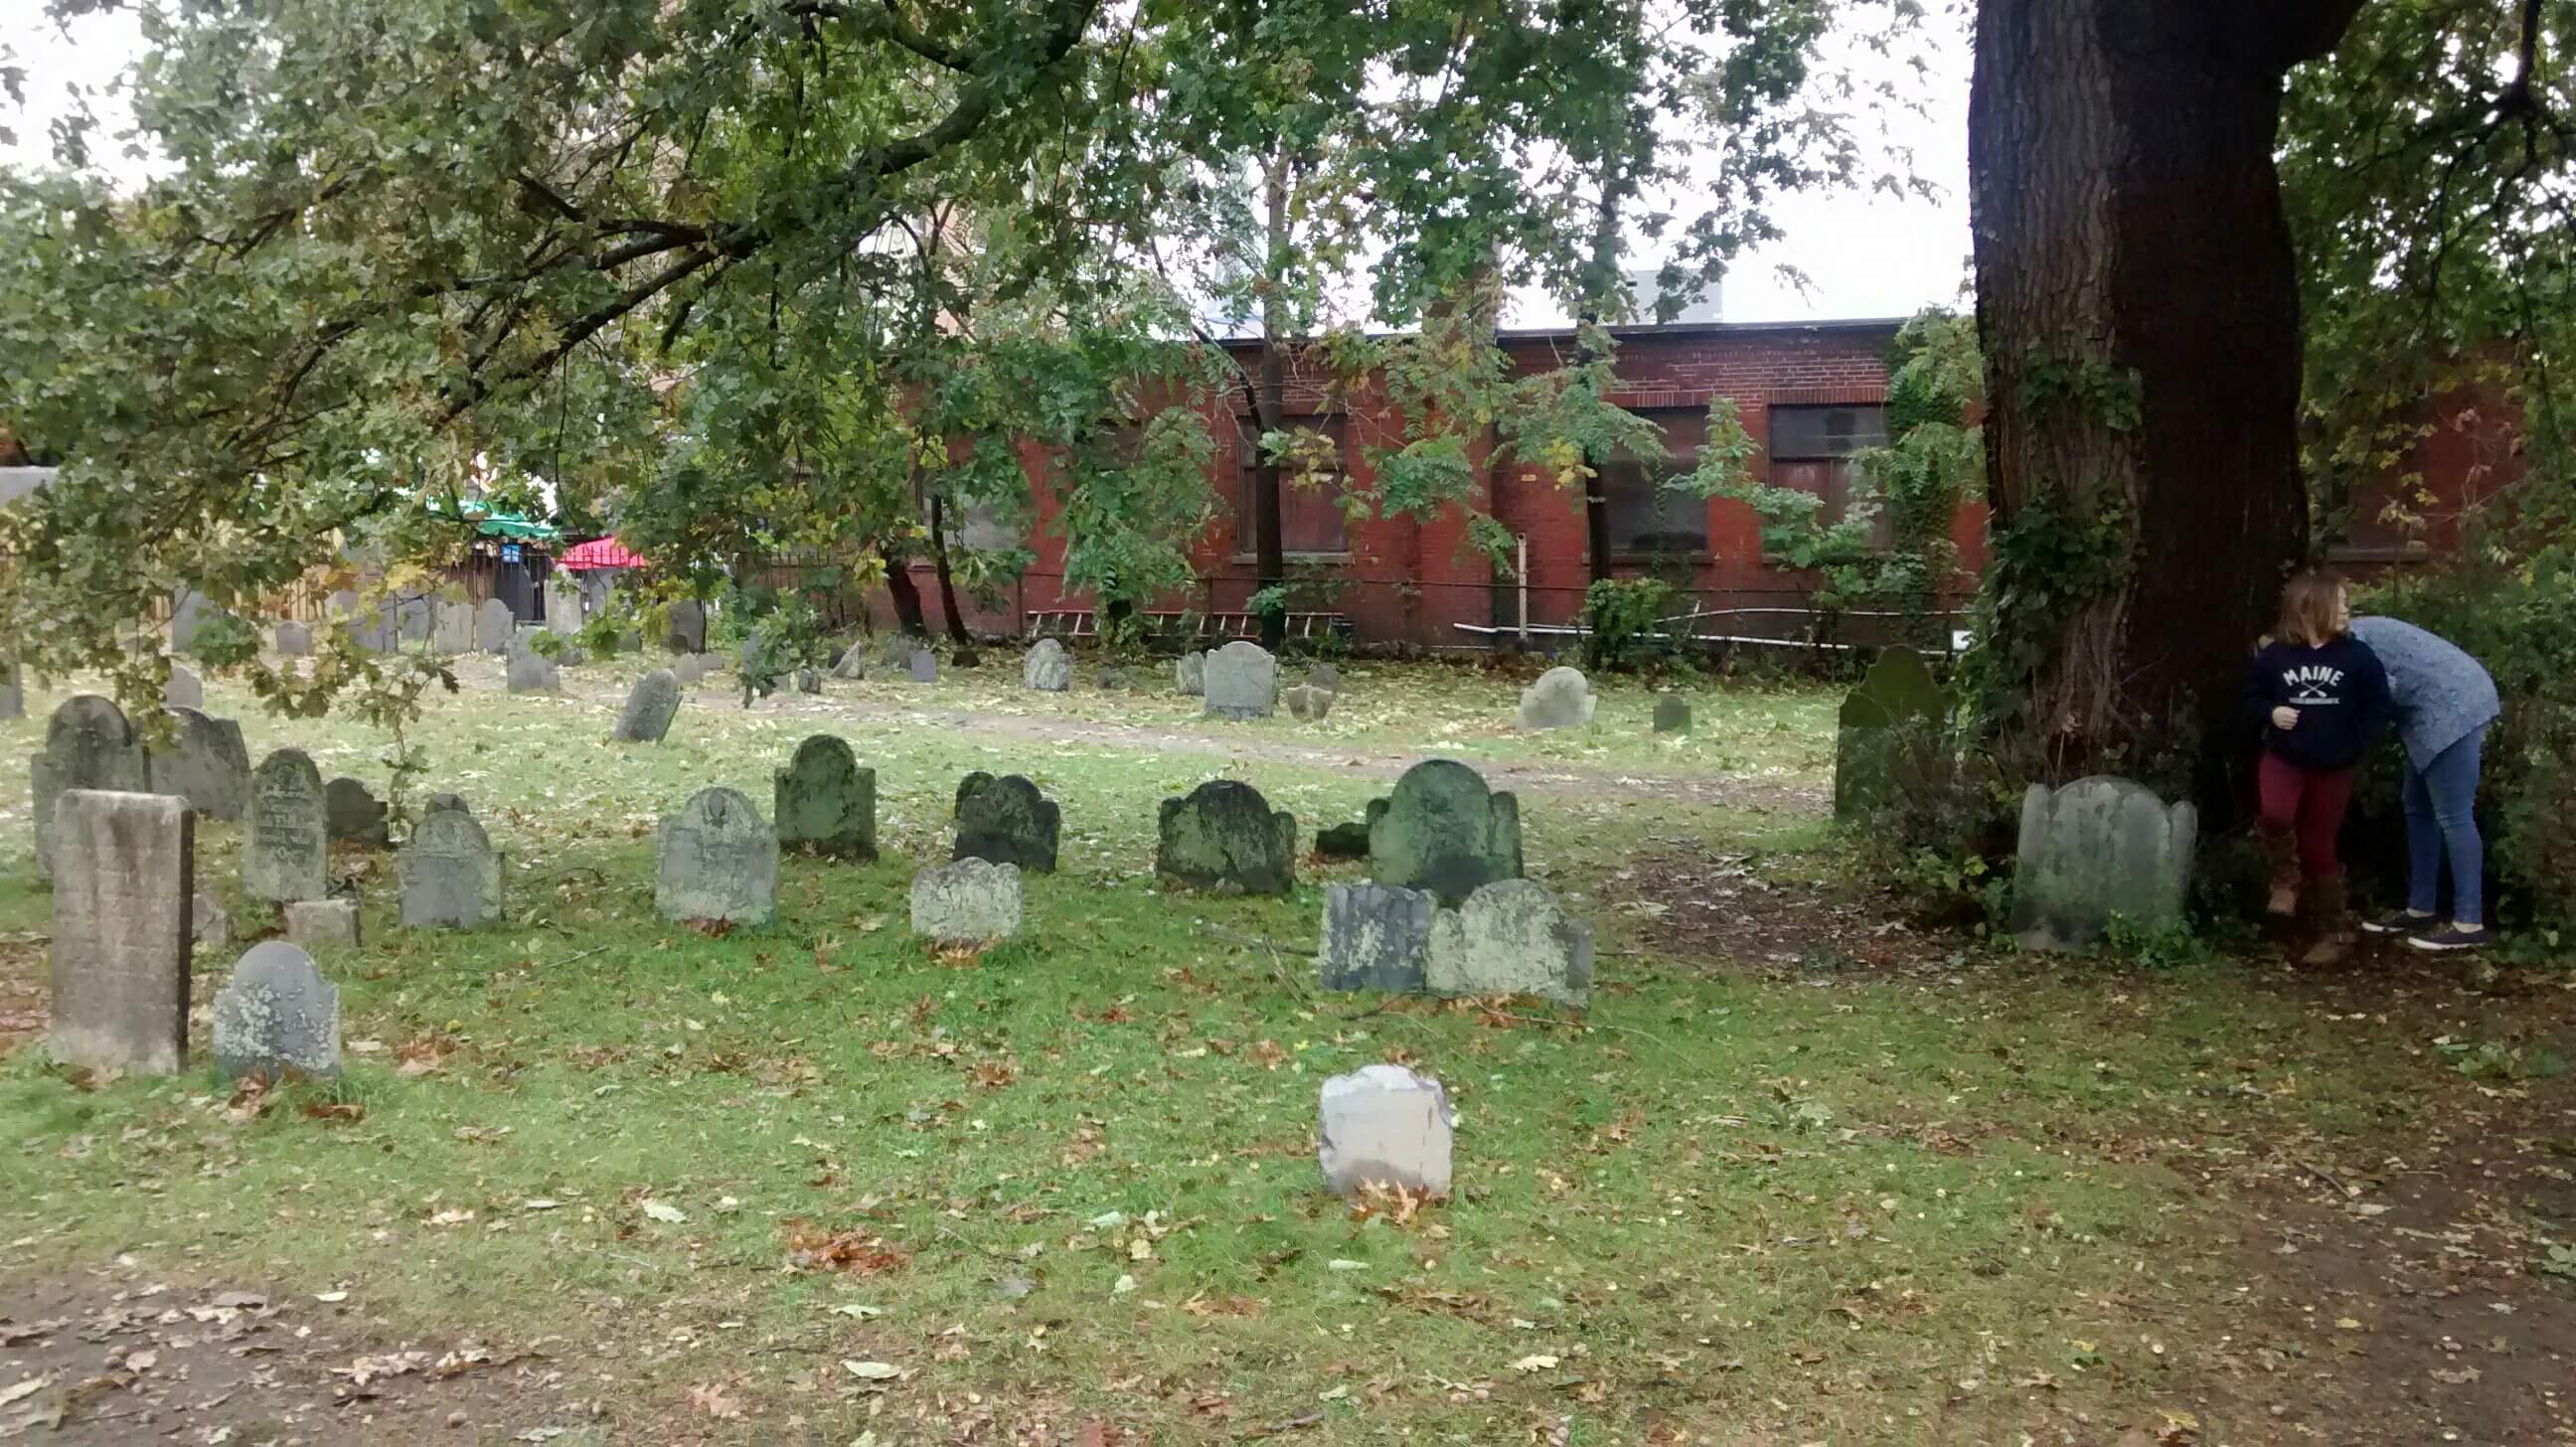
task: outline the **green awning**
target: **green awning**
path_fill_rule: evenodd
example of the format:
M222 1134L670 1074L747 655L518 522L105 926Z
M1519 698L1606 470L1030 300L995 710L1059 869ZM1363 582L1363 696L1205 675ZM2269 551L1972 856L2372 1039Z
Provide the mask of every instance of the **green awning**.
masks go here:
M516 514L494 511L469 498L457 504L461 520L473 523L480 535L505 538L514 541L552 544L561 541L563 531L557 526ZM423 503L427 511L437 515L448 514L446 499L430 498Z

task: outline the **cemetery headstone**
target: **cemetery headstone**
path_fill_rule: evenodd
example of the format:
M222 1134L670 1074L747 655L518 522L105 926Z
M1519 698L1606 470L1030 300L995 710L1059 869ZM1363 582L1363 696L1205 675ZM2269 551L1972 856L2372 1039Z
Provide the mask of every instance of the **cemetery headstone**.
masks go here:
M1158 876L1190 888L1224 893L1283 894L1293 891L1297 830L1292 814L1273 810L1255 787L1237 780L1213 780L1201 784L1185 797L1163 799L1159 812Z
M579 633L584 621L584 607L578 586L570 582L567 576L559 575L548 580L544 588L545 625L561 637Z
M1380 884L1429 890L1453 908L1484 884L1523 876L1523 856L1516 796L1490 790L1480 774L1460 762L1435 758L1409 768L1389 795L1368 805L1370 874Z
M1096 686L1103 691L1124 691L1131 686L1130 678L1125 669L1114 666L1101 668L1096 677Z
M777 833L741 792L720 786L701 789L678 810L661 821L658 840L656 906L660 918L673 921L706 920L765 926L774 918L779 844Z
M443 656L457 656L470 652L473 646L476 612L473 607L461 602L441 602L436 603L431 641L433 650Z
M1031 648L1023 660L1023 686L1030 690L1062 693L1071 687L1074 672L1073 661L1062 643L1054 638L1040 638Z
M289 902L284 907L285 932L288 940L308 951L330 953L353 949L360 944L360 909L354 900L324 899Z
M1518 727L1531 732L1583 726L1592 722L1598 703L1583 672L1570 666L1551 667L1523 692L1518 710Z
M918 648L910 653L907 666L908 676L911 681L918 683L936 682L939 677L938 661L935 652L925 648Z
M696 655L680 655L674 662L670 672L678 684L684 687L693 686L702 679L702 665Z
M282 657L309 657L313 650L311 629L303 623L290 620L277 625L274 635L275 651Z
M2011 928L2025 948L2043 950L2082 949L2100 940L2115 915L2149 932L2181 921L2196 843L2197 810L2189 800L2167 806L2155 792L2130 780L2092 775L2054 790L2034 783L2024 795L2015 865Z
M251 768L241 728L236 720L213 718L196 708L172 708L174 737L167 746L145 748L149 792L183 798L198 814L229 822L243 817L249 803Z
M1276 658L1257 644L1240 640L1228 643L1207 656L1202 677L1205 713L1237 720L1271 717L1278 695Z
M1327 888L1318 961L1319 984L1328 991L1371 989L1400 993L1425 992L1428 942L1438 911L1438 899L1426 891L1371 884L1334 884Z
M1692 727L1692 714L1689 704L1678 696L1666 695L1658 698L1653 715L1652 731L1658 734L1675 733L1688 733Z
M510 693L557 692L561 686L559 669L556 663L530 650L523 649L510 654L507 663L507 688Z
M1193 650L1184 653L1175 661L1176 691L1183 697L1203 697L1206 654L1202 651Z
M205 625L221 615L221 610L202 594L193 590L182 589L174 594L169 637L169 651L174 655L188 655L193 653L199 635Z
M1909 754L1939 747L1933 735L1945 710L1944 696L1920 654L1908 648L1885 649L1838 709L1834 809L1837 818L1850 819L1877 806L1902 784L1910 763Z
M477 651L496 654L505 652L516 630L516 620L507 604L496 597L485 600L474 609L474 640Z
M163 703L166 708L202 708L204 701L202 681L194 671L187 668L174 666L164 688Z
M193 944L200 950L217 951L228 947L232 937L230 914L211 892L200 890L195 893L191 907L191 935Z
M360 618L355 629L356 644L362 650L378 654L392 653L397 650L399 642L398 620L395 605L389 602Z
M1309 671L1307 685L1337 695L1340 685L1340 678L1337 665L1329 661L1316 663Z
M888 668L900 668L908 665L915 645L912 639L898 632L888 634L880 641L879 654L880 661Z
M1435 994L1474 996L1527 994L1575 1006L1587 1004L1593 976L1594 944L1591 925L1570 918L1546 886L1530 879L1509 879L1479 887L1457 910L1443 910L1434 923L1425 959L1426 987Z
M867 675L869 665L863 642L854 641L842 652L834 670L835 677L847 681L863 680Z
M923 868L917 873L910 892L912 932L944 945L982 946L1017 935L1021 924L1023 905L1021 873L1017 866L970 857Z
M1420 1192L1437 1198L1450 1194L1453 1175L1453 1112L1446 1093L1435 1079L1393 1064L1375 1064L1326 1080L1321 1088L1319 1162L1327 1189L1339 1196L1352 1196L1371 1186Z
M1321 721L1326 717L1336 697L1332 691L1309 685L1297 685L1282 691L1282 698L1287 704L1293 717L1301 721Z
M823 691L823 675L822 670L809 666L796 669L796 684L799 692L808 695L820 695Z
M867 861L876 858L875 827L876 772L859 766L849 744L835 735L813 735L800 742L788 766L774 775L775 823L781 847L831 857Z
M1053 873L1056 869L1061 819L1059 806L1046 798L1033 782L1018 774L999 778L978 770L961 779L955 806L956 839L951 859L980 858L1036 872Z
M681 680L669 669L656 669L645 674L632 688L615 727L614 736L617 740L636 743L659 743L665 739L681 703Z
M17 664L0 660L0 719L16 719L24 716L24 701L23 686Z
M431 600L423 596L413 595L399 598L391 604L400 640L411 642L425 642L430 638L434 623L434 612Z
M331 622L348 623L354 621L359 613L360 597L353 591L343 589L334 591L326 598L326 613Z
M1369 825L1364 821L1346 821L1318 831L1315 842L1315 852L1323 858L1338 860L1358 860L1367 858L1369 851Z
M381 848L390 842L388 807L375 798L363 782L351 777L339 776L328 781L324 796L328 832L330 839Z
M56 800L56 876L51 937L49 1050L57 1062L99 1069L172 1074L185 1066L192 928L194 816L180 799L137 793L74 788Z
M270 940L254 945L238 962L228 983L217 993L212 1020L212 1043L218 1069L224 1080L254 1078L274 1083L293 1078L335 1080L341 1069L339 991L325 980L308 951L293 942Z
M283 747L264 758L253 773L249 814L250 827L241 852L245 886L252 897L278 903L322 899L327 889L329 834L323 785L317 768L306 752Z
M502 918L504 858L493 846L484 828L455 796L439 796L414 826L399 855L400 919L403 927L471 929Z
M56 801L64 791L77 789L149 793L147 758L127 719L111 700L83 693L63 701L49 717L43 751L30 762L39 879L51 878L53 819Z
M706 622L703 606L694 600L682 599L670 603L667 608L666 648L673 653L699 653L705 650Z

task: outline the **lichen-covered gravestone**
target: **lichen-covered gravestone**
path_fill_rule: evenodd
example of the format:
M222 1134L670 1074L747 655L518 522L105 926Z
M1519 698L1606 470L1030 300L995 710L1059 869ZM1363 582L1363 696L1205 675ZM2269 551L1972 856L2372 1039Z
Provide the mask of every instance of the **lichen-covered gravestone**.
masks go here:
M860 767L848 742L834 735L813 735L800 742L787 767L774 774L774 820L782 848L858 862L876 859L875 823L876 771Z
M2100 939L2116 916L2145 931L2181 922L2196 842L2197 810L2189 800L2167 806L2157 794L2138 783L2109 776L2091 776L2054 790L2034 783L2024 796L2016 858L2011 929L2027 949L2084 949Z
M1389 795L1368 805L1370 874L1380 884L1429 890L1453 907L1482 885L1523 875L1523 855L1516 796L1490 790L1476 770L1455 761L1434 759L1409 768Z
M1249 784L1231 779L1202 782L1187 797L1163 799L1159 813L1158 876L1190 888L1224 893L1283 894L1293 891L1297 823L1289 812L1272 810L1261 794Z
M976 770L961 780L955 800L956 839L951 859L979 858L1044 873L1055 873L1061 825L1060 806L1045 797L1033 782L1018 774L1000 777Z
M249 801L250 765L241 728L235 720L214 718L195 708L173 708L174 735L168 746L146 747L149 792L183 798L198 814L223 821L239 820L245 813Z
M1457 909L1443 911L1434 924L1426 953L1425 984L1432 993L1457 996L1531 995L1575 1006L1587 1004L1593 976L1594 944L1591 926L1571 918L1544 884L1516 878L1482 886Z
M488 598L474 609L474 645L478 651L497 654L505 652L515 633L516 620L508 605L498 598Z
M1257 644L1240 640L1228 643L1207 656L1203 670L1204 713L1237 720L1271 717L1278 695L1276 658Z
M1024 687L1034 691L1065 692L1071 687L1073 676L1073 662L1063 644L1054 638L1042 638L1033 645L1024 659L1023 675Z
M1579 727L1591 723L1598 704L1582 671L1568 666L1551 667L1523 692L1516 719L1521 730L1534 731Z
M538 654L530 647L516 640L507 661L507 688L510 693L557 692L561 686L559 669L554 661Z
M1019 868L978 858L965 858L919 870L910 890L912 932L942 944L980 947L1018 934L1022 918L1022 886Z
M1909 755L1938 746L1933 734L1945 709L1944 695L1920 655L1911 649L1885 649L1838 709L1834 806L1837 818L1851 818L1870 810L1902 786Z
M184 667L173 667L163 693L164 708L202 708L204 701L203 680L193 671Z
M1653 715L1652 727L1654 734L1687 733L1692 730L1692 712L1688 703L1676 696L1666 695L1657 699Z
M774 918L778 859L777 833L743 794L730 788L709 787L692 796L679 811L662 819L658 839L656 906L660 918L676 921L711 920L764 926Z
M361 919L356 900L326 900L293 901L283 906L285 933L289 941L309 951L334 953L357 948L361 941Z
M1293 717L1301 721L1321 721L1326 717L1336 697L1334 692L1311 685L1299 685L1283 690L1281 697L1288 706Z
M227 1080L254 1078L274 1083L292 1078L335 1079L341 1069L339 991L324 979L309 952L295 943L270 940L254 945L238 962L229 981L218 993L213 1010L212 1043L219 1072Z
M1394 1064L1375 1064L1325 1081L1320 1092L1319 1161L1327 1190L1346 1197L1371 1186L1420 1192L1439 1198L1449 1194L1453 1176L1453 1112L1444 1090L1435 1079Z
M328 821L322 781L313 760L301 750L283 747L264 758L253 773L248 834L241 851L245 888L253 897L279 903L321 899L326 894L329 850Z
M434 604L431 644L434 652L446 656L463 655L472 649L476 622L476 609L464 603L439 601Z
M459 799L442 795L414 826L399 855L400 917L403 927L471 929L502 918L504 857L491 843L486 831Z
M869 666L863 642L854 641L842 653L834 669L834 677L846 681L857 681L866 679Z
M705 649L706 627L704 608L694 600L682 599L668 604L666 613L665 647L674 653L699 653Z
M1307 686L1337 695L1341 682L1337 664L1328 661L1316 663L1309 671Z
M313 650L311 629L301 622L287 621L277 625L274 635L275 650L280 657L309 657Z
M81 789L64 792L56 802L56 885L53 899L49 1047L55 1061L98 1069L171 1074L185 1065L192 930L193 816L183 801L165 796Z
M914 649L909 656L907 666L908 679L917 683L930 683L938 681L939 675L937 655L929 649Z
M1319 983L1327 991L1371 989L1402 993L1420 993L1426 990L1426 958L1430 934L1439 910L1437 898L1426 891L1371 884L1351 885L1335 884L1326 890L1318 968Z
M363 782L351 777L339 776L329 780L324 793L326 821L329 838L373 848L383 848L390 843L389 813L387 805L375 798Z
M1177 691L1183 697L1203 696L1206 655L1203 651L1192 650L1184 653L1175 662L1175 675Z
M66 790L82 789L148 793L148 759L124 714L109 699L84 693L66 700L55 709L48 722L43 751L31 760L32 790L39 879L51 878L53 819L56 800Z
M623 742L658 743L664 740L681 704L680 681L671 670L655 669L641 677L631 691L615 727L614 737Z

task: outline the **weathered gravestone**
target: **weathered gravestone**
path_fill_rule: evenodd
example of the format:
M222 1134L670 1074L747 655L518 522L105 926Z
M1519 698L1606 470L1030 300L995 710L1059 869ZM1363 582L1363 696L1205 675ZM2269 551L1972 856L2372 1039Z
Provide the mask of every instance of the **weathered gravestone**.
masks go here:
M391 604L400 638L408 642L425 642L430 638L434 624L434 611L431 599L420 595L410 595L399 598Z
M202 680L194 671L184 667L173 667L164 688L163 703L165 708L202 708L204 701Z
M478 651L497 654L506 651L516 629L515 617L506 603L496 597L485 600L474 609L474 644Z
M399 855L400 921L405 928L475 928L502 918L504 857L491 843L486 831L459 799L441 795L414 826Z
M1689 704L1677 696L1665 695L1658 699L1654 709L1652 728L1658 734L1690 732L1692 727L1692 712Z
M701 789L679 811L662 819L658 838L656 908L662 919L677 921L709 920L764 926L774 918L779 844L776 832L742 793L720 786Z
M1317 831L1314 850L1322 858L1338 860L1365 860L1369 853L1369 825L1364 821L1346 821Z
M241 849L245 888L255 898L279 903L323 899L327 889L329 846L328 820L322 781L313 760L301 750L282 747L261 761L252 777L248 835Z
M232 938L231 919L228 911L223 908L211 892L200 890L195 893L191 907L191 931L193 944L200 950L217 951L228 947Z
M1278 697L1276 658L1256 644L1240 640L1227 644L1207 656L1203 671L1204 713L1239 720L1271 717Z
M194 818L182 801L163 796L75 788L56 800L56 877L51 934L51 1009L48 1046L55 1061L98 1069L172 1074L185 1066L192 925Z
M1095 683L1097 688L1103 691L1125 691L1131 686L1130 679L1125 669L1113 665L1101 669L1096 676Z
M1255 787L1232 779L1200 783L1187 797L1163 799L1159 812L1158 876L1190 888L1224 893L1283 894L1293 891L1297 830L1291 813L1272 810Z
M507 662L507 688L510 693L557 692L561 686L559 669L555 662L540 655L530 648L518 647L510 655Z
M668 604L666 613L665 647L675 653L699 653L705 650L706 622L703 606L694 600L682 599Z
M915 649L910 653L907 665L907 673L910 681L918 683L936 682L939 677L938 661L935 653L928 649Z
M800 742L787 767L774 774L774 812L781 847L831 857L867 861L876 858L875 827L876 771L859 767L847 741L832 735L813 735Z
M1061 818L1059 806L1046 798L1033 782L1017 774L999 778L978 770L961 779L955 802L956 839L951 859L980 858L1036 872L1054 873L1056 868Z
M1485 883L1522 877L1523 857L1516 797L1508 792L1491 792L1480 774L1457 761L1433 759L1409 768L1389 795L1368 805L1370 874L1376 883L1431 891L1453 907Z
M351 777L341 776L329 780L324 795L327 828L330 839L381 848L390 843L388 809L362 782Z
M354 630L356 646L365 651L379 654L394 653L400 644L395 604L388 602L360 618Z
M63 701L49 718L43 751L31 760L32 792L39 879L51 877L54 804L63 791L78 789L149 793L147 757L124 714L109 699L85 693Z
M1073 661L1062 643L1054 638L1040 638L1024 657L1023 676L1024 687L1031 690L1062 693L1070 690L1074 672Z
M242 819L249 802L251 768L241 728L236 720L214 718L195 708L172 708L174 736L168 745L145 748L149 792L183 798L197 813L215 819L231 821Z
M269 940L253 946L236 965L229 981L217 994L212 1018L212 1043L218 1070L225 1080L252 1078L274 1083L294 1078L335 1079L341 1069L339 991L325 980L307 950L292 942Z
M2024 795L2015 864L2011 929L2026 949L2085 949L2100 939L2115 916L2147 932L2181 922L2196 842L2197 810L2189 800L2168 806L2152 790L2126 779L2094 775L2053 790L2034 783Z
M442 602L435 603L431 641L432 649L439 654L449 656L463 655L473 648L477 612L472 606L461 602Z
M1301 721L1321 721L1326 717L1336 697L1334 692L1310 685L1299 685L1282 690L1282 699L1288 706L1293 717Z
M24 716L24 700L23 685L17 664L0 660L0 719L16 719Z
M567 575L560 574L547 580L544 586L545 623L548 629L562 636L570 636L579 632L584 622L585 611L579 588Z
M808 695L820 695L824 687L822 670L807 666L796 669L796 685L799 692Z
M1327 1190L1346 1197L1370 1187L1407 1190L1442 1198L1450 1193L1453 1171L1453 1112L1445 1092L1435 1079L1393 1064L1376 1064L1325 1080L1320 1093L1319 1162Z
M175 655L191 655L204 626L224 614L207 597L193 590L183 589L174 594L169 636L169 651Z
M681 681L670 669L656 669L644 675L633 687L615 726L614 737L623 742L658 743L664 740L681 704Z
M361 918L357 901L324 899L290 902L283 907L285 932L289 941L309 951L332 953L355 949L360 943Z
M1309 671L1307 685L1331 693L1338 694L1341 681L1337 665L1329 661L1316 663Z
M854 641L841 654L834 669L834 676L845 681L863 680L867 676L869 665L863 642Z
M360 602L359 595L353 591L343 589L334 591L327 596L325 610L328 621L340 624L353 623L358 617Z
M1904 787L1908 773L1920 770L1913 760L1940 746L1935 734L1946 707L1943 693L1919 654L1910 649L1892 648L1883 651L1839 708L1833 807L1838 818L1850 818L1872 809Z
M675 661L670 671L676 682L684 688L696 685L703 677L703 667L697 655L681 655Z
M1320 983L1328 991L1371 989L1402 993L1423 993L1426 989L1426 957L1431 930L1438 914L1438 899L1429 892L1374 884L1334 885L1327 888L1317 969Z
M1545 886L1533 880L1511 879L1479 887L1457 910L1443 910L1433 925L1425 957L1425 984L1432 993L1457 996L1532 995L1580 1007L1588 1001L1595 959L1592 927L1571 918Z
M1021 873L1015 865L965 857L946 864L926 867L917 873L910 892L912 932L944 945L982 946L1017 935L1021 924L1023 903Z
M1519 728L1530 731L1549 730L1585 726L1593 720L1598 703L1583 672L1570 666L1551 667L1523 692L1518 708L1517 720Z
M274 634L274 650L282 657L308 657L313 652L312 631L308 625L292 620L277 624Z
M1176 691L1183 697L1203 696L1206 653L1194 650L1182 654L1175 662Z

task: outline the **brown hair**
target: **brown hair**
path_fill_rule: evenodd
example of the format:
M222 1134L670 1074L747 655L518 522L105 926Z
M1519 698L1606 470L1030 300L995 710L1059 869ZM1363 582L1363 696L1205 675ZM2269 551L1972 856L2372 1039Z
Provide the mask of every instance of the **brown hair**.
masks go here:
M2282 640L2309 647L2319 647L2340 634L2335 625L2335 615L2346 586L2344 580L2328 571L2310 570L2295 574L2284 587L2277 630Z

